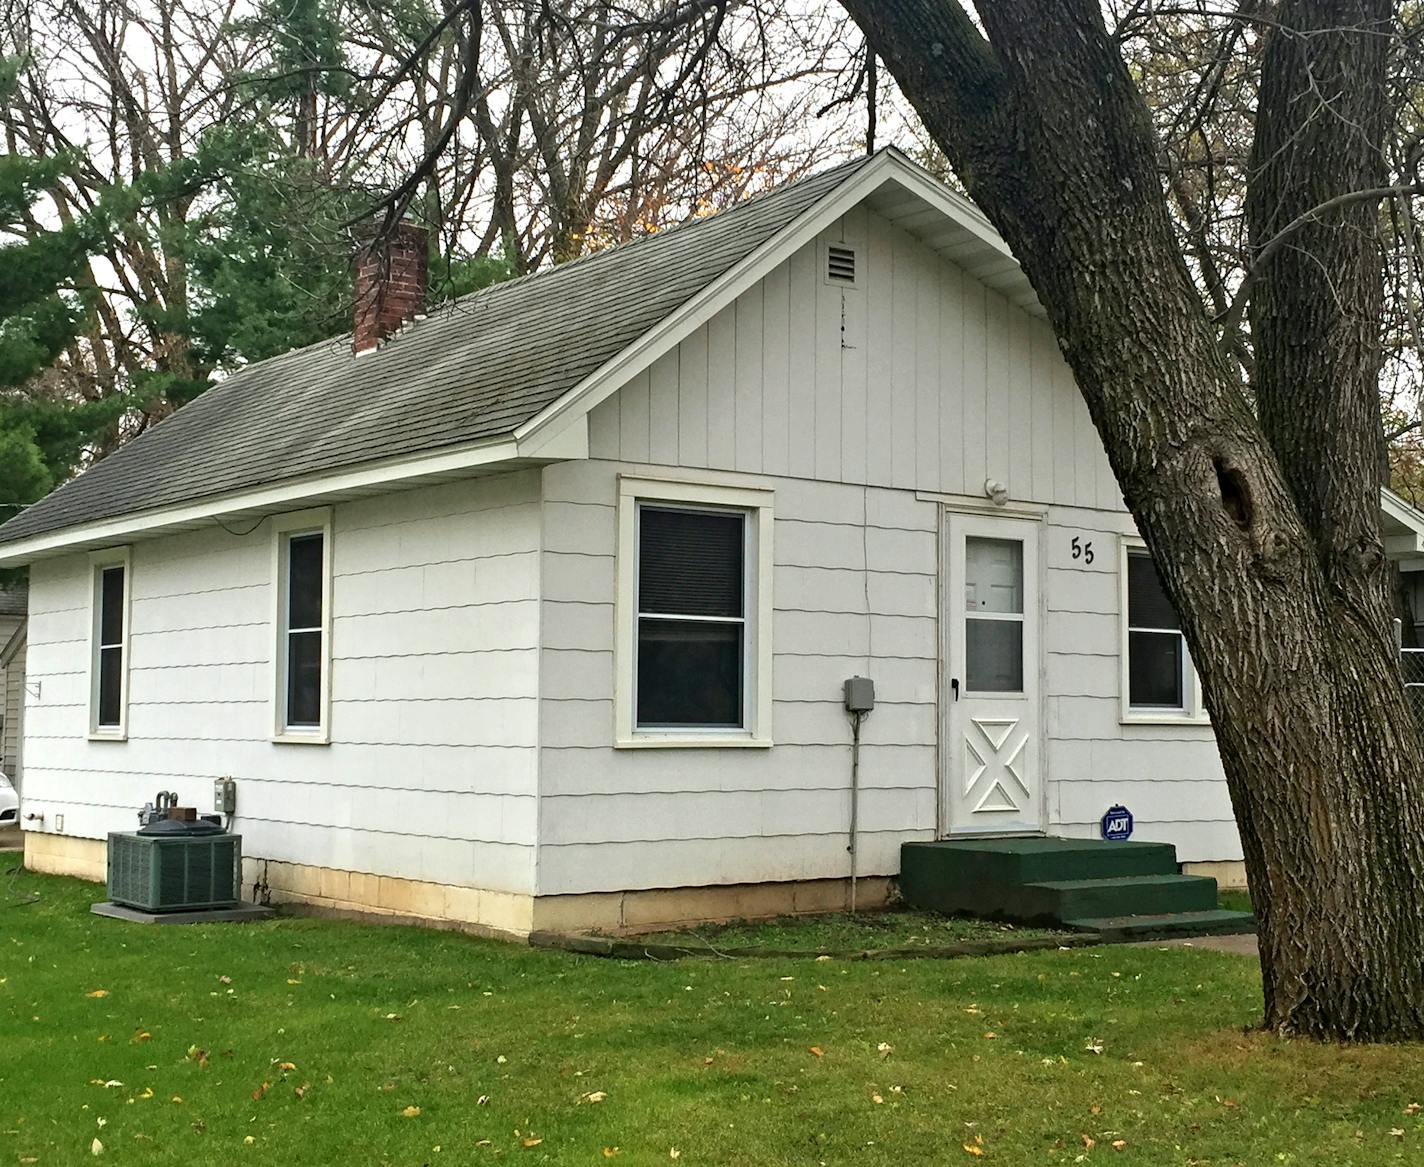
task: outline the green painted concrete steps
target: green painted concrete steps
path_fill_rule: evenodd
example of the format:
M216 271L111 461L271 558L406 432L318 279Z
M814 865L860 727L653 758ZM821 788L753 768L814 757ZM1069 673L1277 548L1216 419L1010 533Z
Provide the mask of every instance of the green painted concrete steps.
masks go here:
M1160 843L1034 837L954 840L904 844L901 854L900 892L910 906L950 914L963 914L1086 927L1082 921L1152 920L1157 931L1145 930L1146 935L1189 933L1193 927L1225 932L1253 930L1249 913L1225 913L1217 910L1217 885L1213 878L1179 874L1174 846ZM1122 934L1126 924L1115 924L1110 931ZM1181 926L1168 927L1169 918Z
M1248 913L1219 909L1206 911L1073 919L1063 921L1064 926L1077 931L1097 932L1106 940L1140 940L1163 939L1181 936L1233 935L1255 931L1254 918Z
M1044 881L1022 885L1011 899L1021 906L1022 919L1049 918L1061 921L1071 918L1214 910L1217 902L1217 882L1210 877L1159 874L1113 878Z

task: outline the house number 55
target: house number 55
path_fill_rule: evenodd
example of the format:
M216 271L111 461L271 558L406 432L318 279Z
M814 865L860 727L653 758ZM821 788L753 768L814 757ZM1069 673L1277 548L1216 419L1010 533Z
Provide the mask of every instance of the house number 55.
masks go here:
M1091 565L1094 561L1094 555L1093 544L1091 540L1085 541L1078 537L1074 537L1071 541L1071 553L1073 561L1081 560L1086 564Z

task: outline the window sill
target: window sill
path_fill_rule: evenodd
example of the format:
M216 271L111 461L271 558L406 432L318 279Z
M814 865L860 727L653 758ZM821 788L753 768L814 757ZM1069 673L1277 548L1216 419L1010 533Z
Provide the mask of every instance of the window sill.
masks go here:
M87 735L87 739L92 742L126 742L128 737L126 729L115 729L111 730L91 730Z
M774 745L771 739L739 735L729 735L725 736L677 734L673 735L641 735L630 737L621 736L613 743L617 749L675 749L702 748L721 749L736 748L769 749Z
M1178 726L1186 728L1211 728L1211 720L1206 714L1130 712L1122 714L1119 719L1120 723L1125 726L1139 725L1156 726Z
M274 734L271 740L275 744L322 746L328 746L331 741L329 733L325 730L307 732L291 731L281 732Z

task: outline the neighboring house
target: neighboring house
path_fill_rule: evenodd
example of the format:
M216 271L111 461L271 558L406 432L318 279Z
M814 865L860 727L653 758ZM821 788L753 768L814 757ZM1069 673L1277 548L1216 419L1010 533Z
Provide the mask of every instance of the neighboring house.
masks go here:
M23 584L0 587L0 771L10 776L18 788L19 752L24 676L23 646L24 638L23 628L27 609L27 587Z
M863 724L856 844L861 903L884 896L905 841L984 832L1095 835L1109 806L1131 808L1138 838L1172 842L1189 868L1239 878L1241 850L1215 745L1175 616L1135 532L1080 396L1023 272L979 212L894 151L883 151L645 240L490 289L419 317L424 246L409 234L359 272L357 339L315 346L246 368L0 529L0 565L31 565L24 811L44 816L25 839L31 867L100 876L106 838L162 787L207 810L213 778L233 776L249 884L265 880L275 897L444 919L518 934L539 928L622 927L843 905L852 817L850 721L841 702L846 677L872 677L877 704ZM1386 508L1390 537L1421 549L1421 516Z
M26 628L23 622L0 648L0 707L4 720L0 727L0 771L6 774L17 791L21 788L23 773L23 731L26 684L25 671Z

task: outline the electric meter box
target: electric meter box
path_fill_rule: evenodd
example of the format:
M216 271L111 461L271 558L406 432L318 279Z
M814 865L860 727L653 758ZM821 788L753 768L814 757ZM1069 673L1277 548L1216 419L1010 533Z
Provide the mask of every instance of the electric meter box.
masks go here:
M871 678L856 676L844 680L844 700L846 710L853 713L864 713L873 710L875 702L874 683Z

